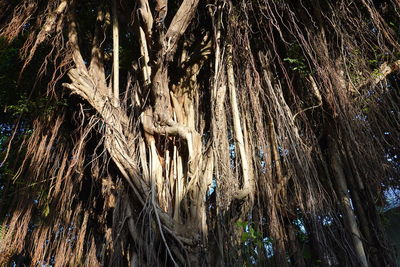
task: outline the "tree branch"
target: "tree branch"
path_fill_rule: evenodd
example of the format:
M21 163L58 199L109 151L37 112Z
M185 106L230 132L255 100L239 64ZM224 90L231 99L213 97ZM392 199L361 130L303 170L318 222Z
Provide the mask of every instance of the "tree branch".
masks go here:
M77 26L76 24L74 12L74 7L72 7L68 14L68 19L69 23L68 28L68 37L69 41L68 42L70 47L69 48L71 51L73 60L78 69L87 71L87 69L84 61L80 51L78 40Z
M148 0L139 0L139 7L137 11L139 16L139 20L140 18L143 23L139 23L139 24L142 28L148 39L148 41L150 40L152 27L153 27L153 19L149 5Z
M167 45L166 52L169 56L166 58L172 58L176 50L178 41L183 34L186 30L192 19L198 6L199 0L184 0L181 5L174 17L167 31L165 38Z
M387 62L384 62L379 68L379 73L376 78L372 80L373 85L376 85L383 80L387 78L386 77L395 71L399 71L400 69L400 60L398 60L389 65Z
M113 97L114 95L113 101L115 106L119 106L119 28L117 12L117 0L113 0L112 7L112 18L113 24L112 22L113 40Z
M89 67L89 74L94 77L96 82L96 86L100 88L103 93L107 92L106 81L104 70L103 54L100 48L101 44L99 39L101 26L104 22L104 14L99 6L97 13L97 16L94 36L93 39L91 53L91 59Z
M357 91L362 88L369 85L375 86L380 82L386 79L387 76L396 71L400 71L400 60L396 60L396 61L390 64L387 62L382 63L379 67L378 69L378 73L377 74L373 73L370 78L365 81L361 84L356 87Z

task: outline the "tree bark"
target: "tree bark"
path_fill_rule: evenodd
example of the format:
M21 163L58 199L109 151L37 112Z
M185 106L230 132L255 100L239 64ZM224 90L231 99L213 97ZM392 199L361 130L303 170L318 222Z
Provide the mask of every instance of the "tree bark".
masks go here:
M115 106L119 106L119 25L118 21L117 4L117 0L113 0L112 7L112 13L113 21L112 25L113 37L113 91L112 95L114 104Z
M363 266L368 267L369 265L362 240L361 232L360 232L356 217L353 210L345 175L342 162L340 158L340 151L337 144L332 143L336 141L331 141L330 154L331 152L331 163L333 174L337 188L337 193L339 197L344 213L344 221L350 232L353 243L354 249L358 259L359 263Z

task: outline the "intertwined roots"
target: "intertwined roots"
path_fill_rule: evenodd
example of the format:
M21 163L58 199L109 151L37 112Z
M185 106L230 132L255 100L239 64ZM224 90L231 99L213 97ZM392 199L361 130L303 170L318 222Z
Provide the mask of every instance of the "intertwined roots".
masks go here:
M377 209L387 186L398 187L398 166L385 161L398 149L399 101L397 77L400 64L398 53L399 1L387 1L378 4L371 0L342 1L303 0L299 1L211 1L183 0L179 4L172 1L83 1L66 0L50 1L24 0L18 3L0 2L0 8L10 11L0 15L2 37L10 41L25 33L21 55L24 60L22 71L32 62L41 62L37 77L47 82L50 101L68 98L68 107L57 105L51 112L34 120L31 135L9 147L8 152L20 147L21 164L15 165L14 175L1 176L1 183L7 183L8 192L1 196L1 208L7 207L0 232L0 265L5 264L15 255L28 255L32 265L40 262L59 266L98 265L134 266L183 265L229 265L255 263L265 265L287 266L289 261L299 266L314 265L317 261L327 266L345 264L350 266L392 264L391 252L386 243ZM310 250L310 258L305 258L302 248Z

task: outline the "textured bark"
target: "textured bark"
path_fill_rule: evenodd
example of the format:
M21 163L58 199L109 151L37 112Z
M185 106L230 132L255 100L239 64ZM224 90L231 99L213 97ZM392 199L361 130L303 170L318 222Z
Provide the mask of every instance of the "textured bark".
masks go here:
M6 49L7 42L21 33L23 69L28 70L31 64L40 64L36 86L39 90L48 84L44 108L40 97L35 103L37 92L31 92L25 109L37 108L40 114L32 113L34 129L17 141L24 162L11 158L14 143L9 143L1 165L11 170L0 170L0 202L0 219L0 265L10 264L13 256L31 255L31 264L66 266L246 266L250 265L283 266L364 266L394 263L383 232L378 210L383 206L386 189L397 186L398 167L395 156L398 148L398 81L399 59L394 52L400 47L398 33L392 30L399 25L396 11L400 6L396 1L377 1L355 0L350 4L343 0L261 1L138 0L88 1L60 0L54 1L22 0L0 3L11 14L0 14L0 56L15 53ZM0 65L0 82L2 86L4 66ZM10 139L19 138L16 130Z
M119 51L119 26L117 8L117 0L113 0L112 7L112 20L113 42L113 92L112 96L115 107L119 105Z
M233 127L237 146L240 154L242 171L243 179L242 192L238 193L238 197L242 198L250 195L250 199L254 200L254 194L255 184L252 171L250 168L248 157L248 154L245 148L245 141L243 137L243 133L241 124L241 120L239 110L236 93L236 88L233 68L232 55L232 46L230 45L227 52L228 53L227 66L227 80L229 90L230 102L232 110Z
M362 240L361 232L358 225L352 206L348 188L342 162L339 155L340 151L337 145L332 144L331 151L331 161L333 173L337 189L338 196L339 198L345 214L344 219L346 225L349 229L352 236L353 244L357 256L359 261L362 266L369 266L364 247Z

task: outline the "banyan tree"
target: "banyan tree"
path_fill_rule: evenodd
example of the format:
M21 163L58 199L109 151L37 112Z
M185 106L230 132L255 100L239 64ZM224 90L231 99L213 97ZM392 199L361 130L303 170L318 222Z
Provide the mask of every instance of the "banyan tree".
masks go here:
M399 188L400 71L400 0L183 0L179 1L157 0L0 0L0 49L18 49L14 61L6 64L18 66L15 89L23 86L27 96L16 105L3 109L12 128L1 148L0 195L0 265L63 266L395 266L395 250L386 237L381 212L387 200L387 192ZM12 79L2 74L1 79Z

